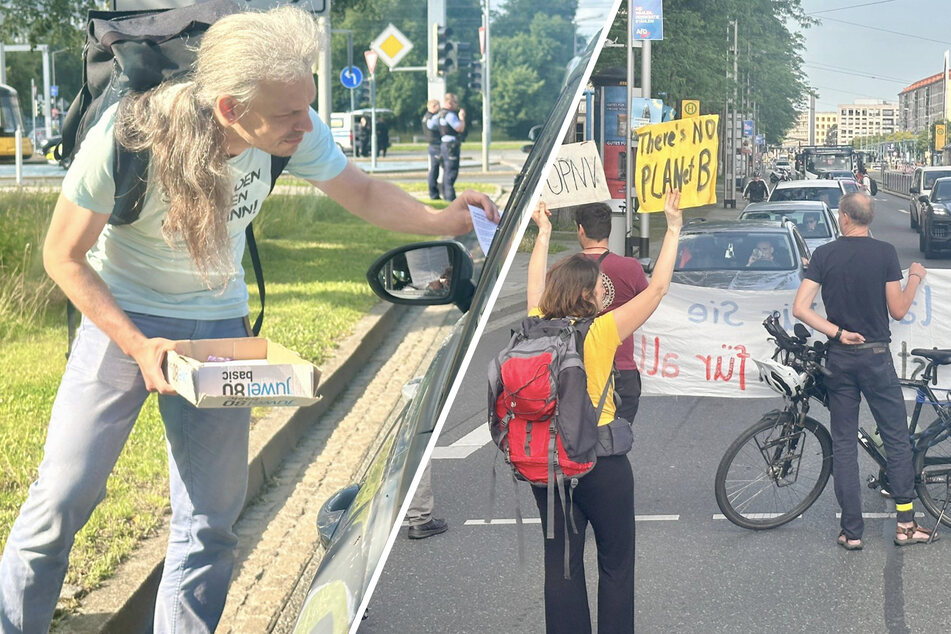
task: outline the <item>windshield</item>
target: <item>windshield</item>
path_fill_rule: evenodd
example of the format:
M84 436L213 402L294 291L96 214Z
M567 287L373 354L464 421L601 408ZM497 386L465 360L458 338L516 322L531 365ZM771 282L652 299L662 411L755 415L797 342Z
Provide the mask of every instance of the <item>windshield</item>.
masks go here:
M754 270L786 271L796 269L796 261L793 256L794 252L788 234L773 232L758 232L742 233L735 231L728 232L713 232L682 235L679 243L675 271Z
M924 178L923 189L928 190L933 188L935 182L938 178L951 177L951 169L946 171L940 171L924 172Z
M825 202L832 209L837 209L843 192L837 185L836 187L795 187L781 188L777 187L772 193L769 200L782 202L802 200L803 201L818 201Z
M747 220L758 219L779 221L784 218L795 223L801 235L805 238L827 238L832 236L832 231L822 212L816 211L771 209L767 210L759 210L743 212L740 219Z
M851 171L852 167L852 161L851 156L847 155L820 154L818 155L809 155L806 162L807 169L814 172L818 170L826 171L833 170L842 170Z
M0 90L0 134L7 135L13 135L18 125L22 128L22 124L20 121L18 100L16 94L11 91L4 90Z
M938 182L934 188L931 195L933 201L938 202L947 202L951 201L951 179Z

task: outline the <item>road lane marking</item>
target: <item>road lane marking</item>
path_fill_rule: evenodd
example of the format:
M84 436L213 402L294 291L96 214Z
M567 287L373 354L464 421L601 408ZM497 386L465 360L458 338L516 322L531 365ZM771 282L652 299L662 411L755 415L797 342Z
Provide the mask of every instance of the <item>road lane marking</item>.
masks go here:
M743 514L743 517L753 520L773 519L782 516L784 513L751 513L749 514ZM723 520L727 519L723 514L713 514L713 520ZM794 519L799 519L803 516L799 515Z
M892 519L897 518L897 514L894 512L889 513L862 513L863 519ZM916 512L914 517L924 517L924 513L920 512ZM841 519L842 514L840 512L836 514L836 519Z
M491 441L491 435L487 423L481 425L455 442L448 446L438 446L434 448L432 455L432 459L464 459Z
M481 519L466 520L465 525L470 526L509 525L517 524L515 518L500 518L491 520ZM681 515L635 515L635 522L665 521L679 521ZM532 517L522 519L522 524L540 524L540 518Z

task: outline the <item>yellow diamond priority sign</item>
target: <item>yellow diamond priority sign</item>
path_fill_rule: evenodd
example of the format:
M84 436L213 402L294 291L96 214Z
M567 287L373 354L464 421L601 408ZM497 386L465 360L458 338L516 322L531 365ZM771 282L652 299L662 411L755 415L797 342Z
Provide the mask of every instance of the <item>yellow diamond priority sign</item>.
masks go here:
M371 44L371 49L377 52L381 60L391 69L397 65L413 47L413 45L406 36L397 29L393 24L389 24L383 31Z

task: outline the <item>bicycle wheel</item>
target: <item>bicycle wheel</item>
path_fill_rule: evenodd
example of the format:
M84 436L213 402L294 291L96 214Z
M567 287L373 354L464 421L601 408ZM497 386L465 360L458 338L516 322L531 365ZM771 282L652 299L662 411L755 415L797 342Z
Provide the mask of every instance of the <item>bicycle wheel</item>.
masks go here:
M951 503L947 503L951 490L951 429L938 418L921 435L915 454L916 492L923 506L936 518L943 513L941 522L947 526L951 526Z
M730 445L719 465L715 480L715 492L717 504L726 518L740 527L757 530L776 528L796 518L812 505L821 493L829 478L832 467L832 446L830 433L813 418L806 417L802 425L796 424L795 413L776 410L766 414L760 421L748 429Z

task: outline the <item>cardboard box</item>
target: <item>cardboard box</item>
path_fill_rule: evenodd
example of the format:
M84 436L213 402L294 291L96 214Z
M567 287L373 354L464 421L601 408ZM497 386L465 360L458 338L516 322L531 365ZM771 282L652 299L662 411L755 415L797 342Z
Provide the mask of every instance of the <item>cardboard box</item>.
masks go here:
M175 349L167 354L167 379L180 395L200 408L221 407L293 406L310 405L318 400L317 389L320 372L316 367L282 346L263 338L237 338L233 339L191 340L176 342Z

